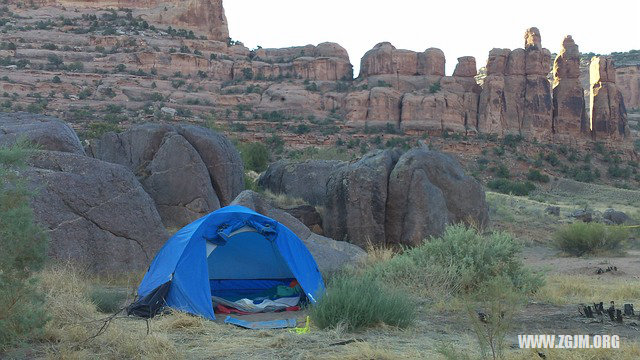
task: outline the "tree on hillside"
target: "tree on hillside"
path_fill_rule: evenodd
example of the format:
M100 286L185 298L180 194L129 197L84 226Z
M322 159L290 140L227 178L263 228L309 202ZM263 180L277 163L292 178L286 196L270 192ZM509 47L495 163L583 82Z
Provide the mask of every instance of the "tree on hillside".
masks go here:
M31 152L29 145L23 142L8 148L0 148L0 353L17 342L39 334L46 321L46 317L43 305L43 298L36 289L34 273L40 270L45 262L47 238L42 228L35 224L30 202L31 193L24 178L20 175L19 170L25 167L27 159Z

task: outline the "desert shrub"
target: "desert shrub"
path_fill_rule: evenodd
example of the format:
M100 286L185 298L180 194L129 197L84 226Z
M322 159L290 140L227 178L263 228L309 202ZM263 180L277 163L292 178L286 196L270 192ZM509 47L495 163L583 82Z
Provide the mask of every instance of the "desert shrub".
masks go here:
M510 284L509 279L502 277L497 277L487 282L478 294L476 299L469 299L466 303L466 310L480 349L483 358L500 359L504 359L504 353L507 348L507 335L514 327L514 316L517 310L523 302L523 297L521 293ZM479 307L481 311L477 310Z
M520 135L507 134L502 140L502 144L509 147L514 148L524 140L524 138Z
M47 239L43 229L35 223L33 212L30 206L30 198L32 194L28 188L26 181L17 170L24 167L31 151L27 143L21 142L9 148L0 148L0 352L14 344L41 332L46 320L42 296L36 288L35 274L45 263Z
M257 172L261 172L266 170L268 164L269 158L269 150L264 144L256 142L252 142L250 143L242 143L238 144L238 148L244 163L245 170L249 170Z
M126 295L124 292L112 289L99 287L94 287L89 294L89 298L96 306L97 310L103 313L113 313L121 309L123 304L126 299Z
M624 241L628 238L629 234L628 230L619 226L608 226L601 223L591 223L578 222L564 226L554 234L555 245L560 249L572 255L579 256L605 251L619 250L622 246Z
M534 184L529 181L523 182L516 181L512 181L507 179L502 178L500 179L496 179L488 182L487 186L491 189L505 194L510 194L518 196L525 196L527 195L536 188Z
M429 87L429 92L433 94L439 92L441 90L441 86L440 82L438 82L431 84Z
M308 125L304 124L299 124L294 130L293 132L296 134L304 134L310 132L310 129Z
M386 287L378 280L371 276L365 275L344 274L335 277L329 283L325 294L316 305L311 308L311 316L315 325L322 329L339 325L344 326L349 330L357 330L382 324L401 327L409 326L413 322L415 310L415 306L404 293Z
M531 181L535 181L543 183L546 183L550 181L550 179L548 175L542 174L539 170L535 169L530 169L527 175L527 179Z
M104 122L98 121L100 122L93 122L89 124L88 130L84 133L84 137L88 139L100 138L103 135L109 132L119 132L120 130L119 126L114 123Z
M370 270L375 277L389 283L400 284L416 292L427 291L439 291L446 294L455 295L472 294L483 288L485 284L497 277L509 278L511 284L520 292L527 293L536 291L542 284L542 279L525 268L519 257L520 246L509 234L497 232L487 235L480 234L477 230L460 225L448 226L441 237L431 238L419 246L408 250L386 262L379 263Z

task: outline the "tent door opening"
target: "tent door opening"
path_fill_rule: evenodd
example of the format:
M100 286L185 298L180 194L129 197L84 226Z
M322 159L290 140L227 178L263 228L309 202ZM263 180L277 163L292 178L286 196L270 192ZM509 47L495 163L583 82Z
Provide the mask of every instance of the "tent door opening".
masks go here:
M306 299L293 274L280 254L275 241L260 233L252 227L245 226L229 234L225 242L214 244L207 240L207 261L212 300L214 309L224 312L255 313L293 309Z

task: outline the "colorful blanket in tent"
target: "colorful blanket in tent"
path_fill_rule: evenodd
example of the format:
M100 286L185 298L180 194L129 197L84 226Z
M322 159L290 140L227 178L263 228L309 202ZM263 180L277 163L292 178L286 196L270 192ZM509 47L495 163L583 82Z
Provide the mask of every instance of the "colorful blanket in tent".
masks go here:
M212 301L215 308L218 304L228 308L234 308L247 313L255 313L281 311L299 305L301 298L301 290L299 286L291 287L279 285L279 286L266 290L255 295L248 297L232 296L228 294L224 297L218 296L212 296Z

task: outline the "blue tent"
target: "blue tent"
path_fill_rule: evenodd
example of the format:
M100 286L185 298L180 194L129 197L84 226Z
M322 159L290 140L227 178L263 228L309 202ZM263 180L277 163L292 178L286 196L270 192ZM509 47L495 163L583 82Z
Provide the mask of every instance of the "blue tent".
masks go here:
M153 297L160 288L168 293L163 297L167 306L209 319L215 319L211 296L229 293L255 292L297 280L308 300L313 303L320 299L325 290L323 279L314 259L304 244L291 230L274 220L241 206L227 206L205 216L184 227L168 240L160 250L151 264L138 289L138 298Z

